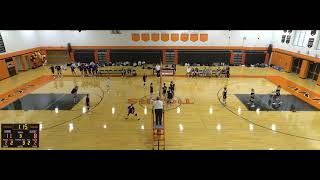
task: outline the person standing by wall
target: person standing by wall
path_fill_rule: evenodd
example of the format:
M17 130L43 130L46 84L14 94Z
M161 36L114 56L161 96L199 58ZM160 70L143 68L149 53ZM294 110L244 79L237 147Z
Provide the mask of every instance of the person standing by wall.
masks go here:
M157 73L157 77L160 78L160 65L158 63L155 67L156 73Z

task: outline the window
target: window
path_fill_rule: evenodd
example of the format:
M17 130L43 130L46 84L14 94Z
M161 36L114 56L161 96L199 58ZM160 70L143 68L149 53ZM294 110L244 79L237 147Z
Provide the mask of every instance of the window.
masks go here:
M6 51L3 40L0 32L0 53L5 53Z
M294 46L298 46L303 47L305 43L307 35L307 30L297 30L295 36L293 44Z
M292 72L298 74L300 73L300 71L302 63L302 59L300 59L296 58L295 60L294 58Z
M307 77L309 79L317 80L318 78L319 73L320 69L320 64L318 63L311 63L309 69Z

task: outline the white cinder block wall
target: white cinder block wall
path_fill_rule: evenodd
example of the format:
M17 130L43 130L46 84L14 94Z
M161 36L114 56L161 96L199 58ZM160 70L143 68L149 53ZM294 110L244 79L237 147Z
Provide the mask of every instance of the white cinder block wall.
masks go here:
M0 30L1 35L5 45L6 50L6 54L7 53L24 50L32 48L39 47L40 46L40 42L38 34L38 31L30 30L17 30L19 31L11 30L12 31L4 30Z
M319 58L320 56L320 46L318 46L319 38L320 37L319 35L320 31L318 29L315 36L313 36L315 39L314 43L312 48L307 48L308 40L311 36L311 30L308 30L306 34L305 40L303 46L305 47L293 46L293 44L294 40L296 31L294 29L291 34L291 39L289 44L283 43L281 43L281 38L284 34L288 35L288 33L284 33L284 31L282 30L277 30L273 32L272 38L273 37L272 43L274 48L278 48L294 52L298 53L300 51L301 54L309 55L314 57L317 53ZM309 54L308 52L309 50Z
M273 47L295 52L299 51L303 54L308 54L307 51L309 51L309 55L313 56L318 53L320 56L320 50L317 49L317 45L319 40L319 30L317 33L316 39L313 47L309 48L293 46L295 30L291 34L292 36L290 44L281 43L281 36L285 33L281 30L234 30L230 31L226 30L201 30L197 31L189 30L172 30L168 31L160 30L123 30L121 34L111 34L111 30L91 30L83 31L65 30L61 31L53 30L22 30L16 31L0 30L0 32L4 41L7 53L43 46L67 46L67 43L71 43L72 46L140 46L217 46L235 46L258 47L268 47L269 44L273 44ZM141 40L137 42L131 41L131 33L144 33L142 32L151 33L155 32L180 33L208 33L208 42L202 42L201 41L193 42L189 41L185 42L180 41L174 42L170 40L166 42L161 41L155 42L151 41L145 42ZM306 33L310 36L310 32Z

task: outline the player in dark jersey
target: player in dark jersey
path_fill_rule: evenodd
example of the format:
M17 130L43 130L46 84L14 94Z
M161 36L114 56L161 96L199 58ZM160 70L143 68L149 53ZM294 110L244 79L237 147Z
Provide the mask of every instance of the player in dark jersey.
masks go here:
M165 84L164 82L162 89L162 94L164 98L166 97L167 89L166 85Z
M94 64L94 68L96 76L98 73L98 68L99 68L98 64Z
M173 93L171 89L169 89L167 93L167 103L170 103L171 105L173 98Z
M143 79L144 85L143 83L144 87L145 89L145 87L147 76L146 74L143 75Z
M58 73L58 77L61 77L62 73L61 75L61 67L62 66L58 65L55 67Z
M135 109L132 103L129 107L128 105L128 113L126 119L128 119L129 115L132 114L135 116L133 117L137 117L137 112L136 114ZM137 119L140 120L140 118Z
M83 75L83 65L81 64L77 66L79 67L78 68L81 74L82 77Z
M75 65L73 64L71 64L70 69L71 67L71 71L74 76L76 76L75 69Z
M153 93L153 85L154 84L150 83L150 99L152 99Z
M251 104L251 107L255 107L254 102L255 97L255 93L254 89L251 89L251 95L250 93L249 103L247 104Z
M175 93L175 85L172 80L170 83L169 89L172 91L173 97Z
M84 71L84 76L87 76L88 74L88 65L86 64L84 64L84 69L83 67Z
M230 76L230 69L229 65L226 69L226 77L229 78Z
M55 67L52 65L51 64L50 69L52 73L52 76L55 77L55 73L54 75L55 71L54 73L55 69L54 71Z
M86 105L88 112L90 108L90 101L89 94L87 94L86 99Z
M73 96L74 103L76 103L77 97L78 86L76 86L72 89L71 93Z
M227 87L224 87L223 94L223 104L226 105L227 93Z
M87 66L88 74L90 77L92 74L92 66L90 65Z
M273 103L271 104L275 105L280 106L281 102L280 97L281 93L280 95L281 86L279 85L278 84L276 91L275 89L275 94L273 98Z

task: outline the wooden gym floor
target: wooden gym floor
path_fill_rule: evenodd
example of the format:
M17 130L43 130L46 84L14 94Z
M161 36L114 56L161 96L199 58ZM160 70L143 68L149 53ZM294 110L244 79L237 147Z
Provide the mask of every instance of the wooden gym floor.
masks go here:
M232 77L228 80L224 78L200 78L173 77L167 76L162 79L167 84L174 80L176 87L175 94L180 101L167 107L165 123L166 135L166 150L219 149L225 150L234 149L259 149L263 150L274 149L320 149L320 114L319 110L294 112L288 111L249 111L243 103L234 94L249 94L251 88L255 88L256 94L269 94L276 88L275 84L261 76L280 76L316 93L320 94L320 87L310 80L304 80L292 73L279 72L273 69L264 68L231 67L231 73ZM110 149L123 150L128 149L133 150L140 149L151 150L152 146L151 106L137 103L135 106L140 120L133 118L125 119L129 102L141 102L149 93L149 85L152 81L157 93L159 86L158 79L152 76L150 70L145 71L148 75L146 89L143 88L142 77L111 77L112 85L108 92L106 85L106 77L64 77L53 80L47 76L51 74L47 66L21 73L16 76L0 81L0 95L4 95L9 91L22 86L31 81L38 78L48 78L46 82L39 81L40 85L32 88L28 94L47 94L51 93L68 94L75 85L79 85L79 93L90 94L92 108L91 112L83 114L84 98L70 110L61 110L57 113L53 110L0 110L0 123L40 123L42 127L40 135L40 149ZM222 106L219 100L221 94L217 93L226 85L228 86L228 97L226 107ZM185 75L185 67L178 66L177 75ZM137 69L138 75L144 74L144 70ZM281 94L291 94L283 88ZM63 75L71 75L69 68ZM257 76L249 78L245 76ZM177 113L177 107L181 109ZM240 107L241 113L237 112ZM147 110L145 115L145 106Z

